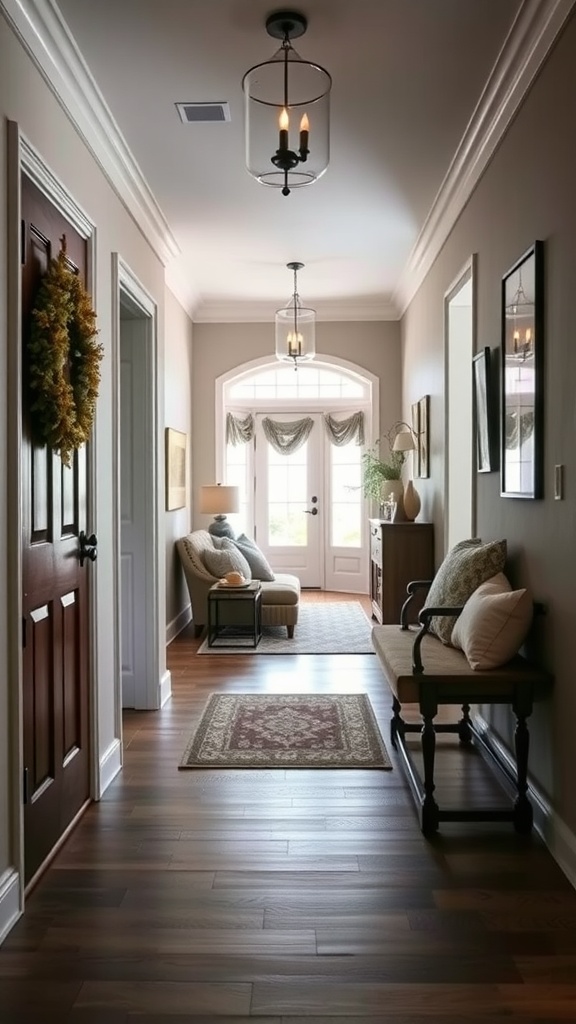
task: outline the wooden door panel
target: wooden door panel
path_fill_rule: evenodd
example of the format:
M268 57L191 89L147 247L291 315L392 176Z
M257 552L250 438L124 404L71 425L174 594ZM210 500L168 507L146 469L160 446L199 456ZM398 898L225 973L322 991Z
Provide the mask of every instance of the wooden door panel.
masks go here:
M79 532L86 527L87 464L84 449L74 454L71 467L64 466L59 456L35 440L31 429L27 373L27 341L35 298L50 259L59 253L61 236L65 233L70 267L85 277L86 243L47 199L24 177L22 181L22 211L25 241L22 274L23 366L22 480L23 538L23 618L26 625L23 658L23 740L25 771L25 843L26 881L31 879L89 797L88 564L79 567Z

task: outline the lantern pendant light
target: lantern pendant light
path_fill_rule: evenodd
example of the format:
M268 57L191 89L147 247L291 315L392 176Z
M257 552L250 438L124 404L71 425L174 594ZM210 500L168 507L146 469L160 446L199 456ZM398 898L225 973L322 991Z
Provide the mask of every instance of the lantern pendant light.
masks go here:
M242 85L245 99L246 166L250 174L263 184L281 189L283 195L288 195L292 189L313 183L325 172L329 162L329 99L332 81L329 73L317 63L303 60L291 45L291 40L304 34L307 28L307 19L299 13L281 11L270 15L265 23L268 35L283 41L280 49L268 60L249 69L243 77Z
M292 270L294 275L294 291L287 305L276 312L275 321L276 356L279 360L293 362L295 371L299 362L309 361L315 357L315 329L316 311L302 306L300 300L297 289L297 272L305 266L298 262L287 263L287 268Z

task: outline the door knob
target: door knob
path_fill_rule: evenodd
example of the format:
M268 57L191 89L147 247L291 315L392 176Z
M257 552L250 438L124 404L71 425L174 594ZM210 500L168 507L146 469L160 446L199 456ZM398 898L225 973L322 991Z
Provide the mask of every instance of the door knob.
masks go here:
M94 562L97 557L97 538L95 534L88 536L82 530L79 535L79 558L80 566L83 567L84 562L87 558Z
M305 510L305 514L309 514L315 517L318 513L318 509L319 508L315 507L313 509L309 510Z

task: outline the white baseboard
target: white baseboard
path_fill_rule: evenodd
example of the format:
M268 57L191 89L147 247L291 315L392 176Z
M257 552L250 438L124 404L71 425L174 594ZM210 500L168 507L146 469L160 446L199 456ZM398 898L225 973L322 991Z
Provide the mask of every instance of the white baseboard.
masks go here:
M529 780L528 796L532 805L534 814L534 828L539 833L548 849L572 885L576 889L576 837L554 811L547 798L536 786L533 780ZM485 731L490 735L491 746L496 750L499 759L503 761L511 772L515 775L515 760L510 751L494 736L487 721L477 713L474 717L474 723L481 733Z
M21 904L21 888L19 875L15 868L9 867L0 877L0 945L23 912Z
M171 673L167 669L164 673L160 682L159 694L160 702L159 706L161 707L172 697L171 682Z
M168 645L192 620L192 613L191 606L189 603L168 625L166 631L166 644Z
M99 763L100 777L100 783L99 792L101 796L122 768L122 745L121 740L117 738L110 745L101 758Z

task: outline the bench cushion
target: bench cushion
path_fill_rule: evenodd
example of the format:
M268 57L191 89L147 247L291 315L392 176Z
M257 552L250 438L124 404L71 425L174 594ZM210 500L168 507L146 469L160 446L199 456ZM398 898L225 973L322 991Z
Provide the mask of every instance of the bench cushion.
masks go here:
M376 625L372 631L372 642L390 686L401 704L420 702L422 687L433 687L439 703L459 703L466 699L473 703L496 702L512 698L519 684L536 686L545 680L546 674L540 670L532 667L519 654L508 663L504 669L475 671L471 668L463 652L443 644L435 637L428 635L423 638L421 649L424 673L420 675L414 675L412 669L412 645L418 629L414 627L403 631L397 625Z

